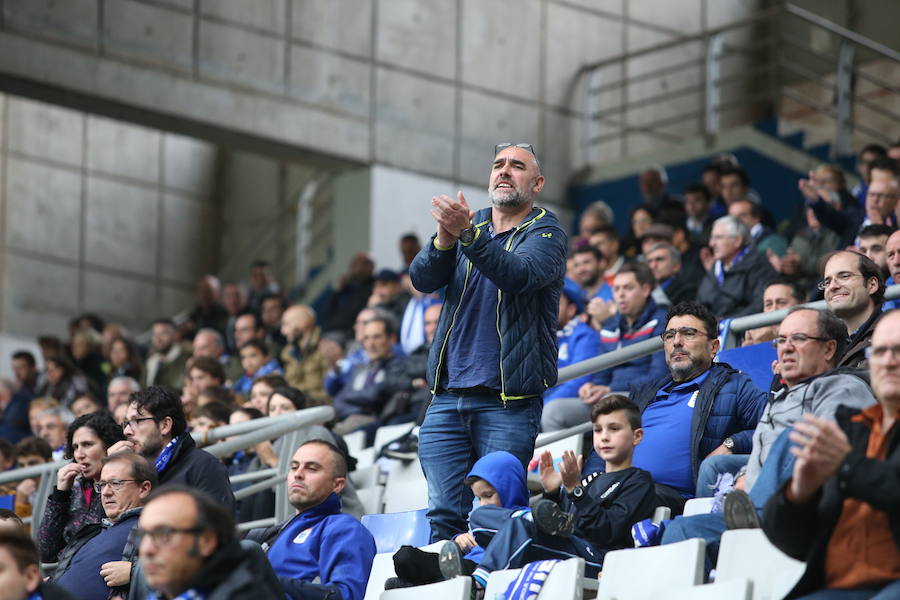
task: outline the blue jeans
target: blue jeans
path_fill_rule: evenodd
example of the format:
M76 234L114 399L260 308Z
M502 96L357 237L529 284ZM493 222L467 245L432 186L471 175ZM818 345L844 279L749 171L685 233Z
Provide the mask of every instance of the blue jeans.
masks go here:
M712 568L717 559L721 535L727 530L722 513L711 513L677 518L667 523L661 543L667 544L698 537L706 540L706 573ZM794 458L790 451L790 443L788 436L790 428L779 436L774 443L749 494L754 505L760 513L766 502L792 474Z
M519 459L525 469L533 454L535 439L540 431L543 401L540 396L521 400L508 401L505 407L496 394L460 395L442 391L435 396L427 411L419 433L419 455L428 486L428 517L432 532L432 541L447 540L460 533L468 531L467 517L472 505L473 496L464 479L476 461L490 452L505 450Z
M719 475L723 473L727 473L736 474L747 462L750 455L742 454L721 454L723 455L709 456L702 461L699 468L696 489L696 497L712 497L715 491L714 487Z
M881 588L853 589L846 590L840 589L824 589L802 597L797 600L895 600L900 597L900 581L895 581Z

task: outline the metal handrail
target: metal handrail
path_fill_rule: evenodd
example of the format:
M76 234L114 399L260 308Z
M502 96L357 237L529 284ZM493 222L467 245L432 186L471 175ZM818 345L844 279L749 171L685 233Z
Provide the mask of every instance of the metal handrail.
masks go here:
M821 28L825 29L858 45L880 54L895 61L900 62L900 53L880 43L870 39L825 19L807 10L787 2L784 6L784 10L789 13Z
M274 417L278 421L252 432L203 448L209 453L218 458L232 454L237 451L246 449L262 442L275 439L285 434L307 426L324 423L334 418L334 409L330 406L318 406ZM223 426L224 429L233 426ZM242 424L241 425L249 424L253 421Z

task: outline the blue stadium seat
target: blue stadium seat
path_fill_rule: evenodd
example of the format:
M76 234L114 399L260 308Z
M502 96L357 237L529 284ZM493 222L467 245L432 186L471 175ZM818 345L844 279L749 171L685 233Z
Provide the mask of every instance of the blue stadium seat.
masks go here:
M361 520L362 524L371 532L375 540L378 553L394 552L403 545L409 545L419 547L429 544L431 531L429 524L425 516L426 509L413 511L364 515Z
M719 352L716 358L717 362L724 362L748 375L759 388L766 391L770 389L773 377L772 362L777 359L777 352L770 343L766 342L745 347L723 350Z

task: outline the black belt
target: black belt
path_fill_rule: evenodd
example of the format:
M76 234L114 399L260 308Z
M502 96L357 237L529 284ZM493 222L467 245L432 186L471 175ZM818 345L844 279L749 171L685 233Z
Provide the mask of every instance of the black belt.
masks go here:
M444 391L454 394L463 396L468 395L486 394L499 395L501 391L484 386L473 386L475 387L461 388L448 388Z

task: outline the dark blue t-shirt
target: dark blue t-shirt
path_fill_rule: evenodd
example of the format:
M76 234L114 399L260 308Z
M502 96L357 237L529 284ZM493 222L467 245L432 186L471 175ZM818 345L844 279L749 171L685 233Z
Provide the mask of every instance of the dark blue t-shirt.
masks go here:
M691 427L693 410L700 387L709 374L708 370L691 380L659 390L654 401L642 413L642 423L644 435L641 442L634 450L633 465L650 472L655 482L673 487L686 497L693 497L695 486L692 473L691 454Z
M466 388L481 386L497 390L501 389L500 370L500 341L497 321L498 287L473 266L471 270L465 292L461 298L456 320L450 333L446 357L446 368L442 370L441 387L445 389ZM505 244L513 229L493 236L490 243ZM491 234L491 227L481 232Z

